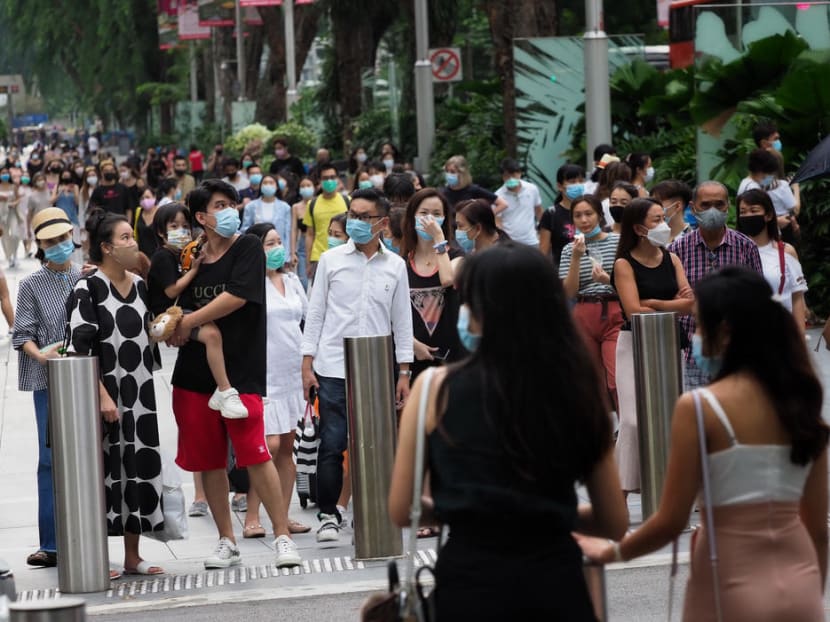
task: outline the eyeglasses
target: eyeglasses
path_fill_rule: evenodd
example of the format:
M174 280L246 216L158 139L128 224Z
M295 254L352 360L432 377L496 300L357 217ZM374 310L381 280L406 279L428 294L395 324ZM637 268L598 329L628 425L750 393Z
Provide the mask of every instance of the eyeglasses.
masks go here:
M384 216L379 215L365 214L358 214L350 210L347 215L348 219L359 220L365 222L370 222L374 221L383 217Z

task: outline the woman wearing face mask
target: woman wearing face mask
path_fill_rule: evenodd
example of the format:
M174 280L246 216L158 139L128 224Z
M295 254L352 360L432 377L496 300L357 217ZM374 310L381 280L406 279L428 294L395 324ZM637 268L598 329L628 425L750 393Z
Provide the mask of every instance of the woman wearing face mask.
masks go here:
M572 202L584 194L584 169L580 166L572 164L565 164L558 169L556 176L559 194L554 205L544 212L539 223L539 250L547 257L552 257L555 266L558 262L562 251L566 244L572 241L574 229L570 211Z
M298 193L299 197L292 207L292 214L294 222L293 234L294 246L297 250L296 253L297 261L296 265L297 273L305 289L308 285L307 272L307 258L306 239L307 225L304 224L303 220L306 213L307 206L316 194L316 189L313 181L309 176L304 176L299 180Z
M139 246L139 250L150 259L161 244L161 242L154 229L153 223L158 207L156 197L152 191L148 188L141 195L138 209L136 211L134 226L134 234Z
M44 173L40 172L34 175L32 179L32 185L33 187L28 196L27 205L27 240L32 240L32 220L36 214L52 205L52 193L47 187L46 179Z
M340 214L335 216L330 220L328 228L328 248L331 249L345 244L349 239L346 229L347 214Z
M3 233L0 239L9 267L13 269L16 265L16 257L21 238L25 237L26 227L25 217L21 215L19 194L17 185L12 181L12 177L9 169L4 167L0 171L0 229Z
M648 192L644 186L653 180L655 172L653 167L651 158L649 155L641 153L629 153L625 160L631 169L633 174L632 183L637 187L641 197L648 197Z
M394 166L399 160L399 153L397 147L391 143L384 143L381 148L381 161L387 174L391 173Z
M808 288L797 253L791 245L783 242L776 217L776 211L768 193L759 189L752 189L738 196L739 213L737 223L737 230L752 239L758 247L762 263L764 276L786 309L792 312L800 331L803 336L806 326L806 307L804 295Z
M510 239L506 233L496 226L495 216L493 210L486 200L477 199L462 202L456 205L456 226L455 239L465 253L479 252L496 244ZM453 261L457 262L461 260L460 257Z
M603 398L595 389L601 381L569 314L559 279L552 265L533 248L511 241L466 259L457 282L462 304L457 328L461 340L472 354L459 363L422 374L416 382L402 416L388 504L393 523L407 525L413 496L413 463L418 432L417 417L424 384L429 380L426 408L426 472L430 478L435 517L450 527L450 536L440 553L436 569L435 611L437 620L494 620L509 610L511 619L587 621L596 620L584 581L581 554L570 533L583 528L599 536L619 538L629 524L614 465L611 425ZM510 507L518 524L539 526L532 538L494 538L492 529L506 529L505 509ZM585 481L594 505L577 507L574 482ZM495 563L500 570L498 576L490 570Z
M617 543L579 538L583 550L590 559L603 563L632 559L662 548L683 533L695 504L699 506L703 524L693 537L683 614L685 622L736 621L768 622L787 621L812 622L826 619L823 595L826 580L828 525L827 443L830 432L822 417L823 392L802 336L791 315L773 298L770 286L761 275L740 266L730 266L704 276L695 287L697 331L694 335L695 359L714 376L708 387L680 396L674 409L668 465L659 507L640 528L628 534ZM709 481L711 497L709 508L702 505L699 494L705 477ZM718 557L709 558L713 546Z
M349 159L349 173L352 177L356 176L358 171L363 168L368 160L368 157L365 148L361 147L355 147L352 152Z
M351 190L353 192L360 189L366 189L374 187L374 183L371 178L369 171L365 167L360 167L355 173Z
M153 383L153 365L158 359L158 349L151 344L148 333L149 310L146 285L134 272L138 266L139 252L129 223L124 216L93 210L86 224L90 240L90 259L98 265L98 270L78 280L68 306L68 322L71 332L69 351L84 355L99 355L102 378L99 384L100 407L105 429L103 446L108 514L106 518L109 535L124 537L124 572L129 574L152 575L165 573L162 568L141 558L139 551L139 538L142 533L163 529L164 517L160 502L162 489L160 448Z
M454 285L455 270L452 261L463 254L450 245L452 228L449 214L449 203L438 190L429 188L417 192L408 202L402 226L401 256L406 260L412 312L415 360L410 367L413 378L428 367L462 359L467 354L459 341L456 326L458 315L458 300Z
M59 159L52 159L46 164L45 171L46 188L52 193L57 188L60 183L60 176L64 168L62 161Z
M21 281L18 288L16 324L12 344L18 352L18 390L32 392L39 442L37 479L38 485L38 519L40 543L37 551L28 557L27 564L35 566L56 566L56 546L53 486L51 468L51 450L47 442L48 412L48 382L46 365L49 359L60 356L57 351L65 336L67 297L81 275L77 266L73 266L70 259L74 250L72 239L72 223L59 208L48 208L40 213L33 221L41 268Z
M473 183L472 176L466 159L459 154L448 159L444 166L444 178L446 185L440 189L453 209L462 201L477 199L484 199L498 211L502 211L508 207L506 201L495 194Z
M79 223L85 223L91 196L98 184L98 173L95 167L90 166L85 168L82 177L83 181L80 188L79 203ZM82 226L78 237L76 237L76 241L81 241L84 256L87 256L88 250L88 237L86 229Z
M84 185L85 181L85 176L86 168L82 160L76 158L72 163L70 168L73 174L75 184L80 188Z
M308 301L302 285L295 274L285 269L287 251L275 227L269 222L254 224L247 232L261 239L266 257L267 358L266 391L269 401L264 406L266 442L279 476L282 503L280 511L288 525L290 533L306 533L311 528L287 517L296 477L296 468L293 455L295 427L305 408L301 371L302 358L301 349L302 333L300 327L307 311ZM259 521L260 499L252 486L248 493L243 538L263 538L267 534ZM281 536L295 553L297 548L288 536Z
M639 192L636 187L629 183L625 182L616 182L609 197L607 211L612 220L611 232L619 234L621 230L621 223L623 215L625 209L634 199L639 198ZM605 202L602 206L605 207Z
M293 266L295 260L294 249L291 243L292 224L292 208L278 197L279 185L278 176L268 174L263 177L260 188L262 194L260 198L249 202L244 209L241 230L244 234L253 224L266 223L271 223L279 234L280 240L284 241L284 247L287 254L287 262L289 266Z
M126 163L124 163L119 166L119 181L127 188L129 200L131 205L135 206L139 205L141 200L144 189L139 172Z
M694 303L694 297L679 257L665 250L671 234L669 226L665 223L662 205L657 200L637 198L623 212L620 237L611 284L616 288L626 319L637 313L646 313L658 311L672 311L682 315L691 314ZM616 453L622 487L625 494L640 490L640 476L632 334L630 323L626 321L618 335L616 355L616 383L618 394L619 432Z
M576 298L576 304L573 309L574 319L597 361L601 363L605 371L605 387L615 407L617 402L616 385L616 343L623 320L618 296L610 282L619 240L618 234L604 232L602 228L604 224L600 202L593 195L585 195L572 204L571 212L576 231L574 240L563 249L559 266L559 275L562 280L565 293L568 300Z

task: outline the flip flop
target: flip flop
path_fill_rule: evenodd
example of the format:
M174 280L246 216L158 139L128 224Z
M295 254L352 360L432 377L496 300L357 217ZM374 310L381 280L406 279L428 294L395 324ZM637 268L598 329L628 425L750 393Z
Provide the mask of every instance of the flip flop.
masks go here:
M124 568L124 575L158 575L165 574L164 569L152 563L142 560L137 565L135 568Z
M289 532L292 534L296 534L307 533L311 531L311 527L298 522L294 520L288 520Z
M117 580L121 578L123 574L123 570L115 565L111 563L109 569L110 580L113 581Z
M250 525L246 525L243 529L243 537L248 539L253 538L262 538L266 536L266 530L259 524L254 524Z

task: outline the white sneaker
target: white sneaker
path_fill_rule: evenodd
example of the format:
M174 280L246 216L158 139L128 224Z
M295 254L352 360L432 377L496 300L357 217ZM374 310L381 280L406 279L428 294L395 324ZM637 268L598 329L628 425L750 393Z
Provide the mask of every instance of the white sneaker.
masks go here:
M339 525L341 531L345 531L353 529L353 518L347 509L347 508L337 505L337 509L341 517Z
M321 525L317 532L317 542L335 542L339 540L340 523L335 515L324 514L322 513L318 516L321 521Z
M302 563L302 559L293 540L284 534L275 539L274 543L276 551L276 566L279 568L297 566Z
M230 419L238 419L247 418L249 414L247 409L241 400L238 391L232 387L222 392L217 388L209 400L208 405L211 409L220 411L223 417Z
M227 568L231 566L240 564L242 560L240 552L238 548L230 539L223 537L220 540L213 554L204 561L204 565L206 569L223 568Z

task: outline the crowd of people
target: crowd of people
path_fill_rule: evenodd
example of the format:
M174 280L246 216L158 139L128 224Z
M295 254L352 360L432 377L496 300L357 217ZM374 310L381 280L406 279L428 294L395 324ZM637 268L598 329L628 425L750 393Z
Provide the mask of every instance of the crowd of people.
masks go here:
M20 389L33 392L41 448L38 470L40 546L28 563L49 566L56 562L49 451L45 443L48 391L44 365L62 348L100 357L109 533L124 537L125 557L121 573L164 573L139 555L139 535L162 529L159 439L153 372L160 360L148 326L173 308L183 310L163 340L177 350L171 406L178 426L177 464L196 476L192 516L212 515L219 541L204 566L215 569L241 563L230 509L246 512L242 537L265 537L258 513L264 506L273 526L277 567L302 563L292 535L311 530L288 516L296 474L291 452L295 423L316 398L320 415L317 473L318 543L336 542L349 524L349 486L343 463L348 436L343 337L393 334L396 407L402 411L399 448L389 500L392 519L405 525L412 495L412 463L421 377L431 366L427 423L430 485L436 520L450 524L451 538L439 555L437 600L442 620L468 614L472 602L484 620L507 591L530 613L569 603L569 620L593 620L581 574L581 549L601 561L629 559L663 545L684 526L702 477L691 395L678 401L666 490L659 512L627 537L626 495L640 488L631 316L665 310L678 314L686 389L704 398L705 431L717 487L716 529L746 526L749 539L720 542L750 554L761 517L773 516L777 535L756 553L772 561L786 549L801 579L798 594L745 566L728 569L753 583L752 591L723 586L728 620L777 618L739 615L755 590L780 605L786 593L804 603L806 621L820 598L826 567L826 427L821 421L821 391L805 352L806 284L797 256L799 193L784 180L777 129L764 125L737 198L720 182L702 180L693 188L675 179L653 184L654 164L648 154L617 155L611 144L596 147L593 172L568 163L556 171L557 199L549 208L518 162L508 158L499 165L503 184L492 192L475 184L466 159L460 154L445 161L442 178L428 182L388 142L374 158L358 147L342 171L324 148L307 167L278 137L268 169L251 151L231 158L218 145L207 159L198 149L117 160L102 152L85 161L73 149L11 152L0 170L0 211L9 268L22 252L36 252L43 266L20 283L16 315L0 279L0 298L20 356ZM491 529L505 511L548 525L544 546L495 545ZM687 619L702 619L712 588L696 575L705 558L699 543L692 557L696 606L687 606ZM515 567L513 590L479 576L478 569L495 560ZM235 467L247 471L250 487L229 499L228 443ZM529 570L563 597L529 591L525 579ZM585 482L594 508L577 508L574 483ZM762 461L779 476L762 478L749 467ZM588 534L619 539L608 548ZM759 347L775 331L775 345Z

